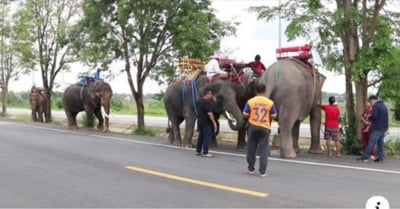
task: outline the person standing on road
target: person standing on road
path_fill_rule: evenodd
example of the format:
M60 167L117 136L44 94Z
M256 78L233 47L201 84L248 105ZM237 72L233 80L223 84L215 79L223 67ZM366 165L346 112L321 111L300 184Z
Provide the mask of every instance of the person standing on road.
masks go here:
M271 119L275 119L277 115L277 112L273 101L266 97L265 98L266 91L266 87L264 83L259 83L256 87L257 95L246 102L243 112L245 118L248 119L249 126L248 127L248 147L247 152L248 174L255 174L256 153L258 148L260 157L259 168L260 176L263 177L269 176L266 172L268 161L269 139L270 132L271 128Z
M372 105L372 113L370 117L371 121L371 131L370 136L366 150L361 157L356 160L361 161L367 162L370 155L376 144L377 144L378 154L378 158L373 161L376 162L383 162L384 158L384 138L385 134L388 129L388 111L386 106L382 100L378 100L378 96L372 95L368 98Z
M214 157L209 152L208 154L209 148L209 144L213 133L215 133L217 126L212 110L213 106L212 101L212 88L206 87L203 94L202 98L197 102L198 108L198 129L199 133L197 142L196 151L196 155L200 155L206 157Z
M332 151L330 147L331 143L331 138L335 143L336 147L336 151L337 157L341 157L339 130L340 111L336 104L335 105L336 100L334 96L330 96L328 99L329 105L319 105L321 109L325 112L325 123L324 134L324 138L326 141L327 150L328 152L328 156L331 157L332 155Z
M361 115L360 119L361 121L361 135L362 149L363 153L365 152L367 147L370 135L370 130L371 124L370 117L372 113L372 106L370 102L368 101L366 101L365 105L367 106ZM371 155L370 157L371 159L375 159L375 149L372 149Z

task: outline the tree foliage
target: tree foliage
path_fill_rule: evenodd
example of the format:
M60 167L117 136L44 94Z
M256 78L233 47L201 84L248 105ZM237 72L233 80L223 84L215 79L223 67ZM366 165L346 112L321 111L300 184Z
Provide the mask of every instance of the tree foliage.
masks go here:
M32 68L39 68L41 73L43 87L48 89L50 99L55 84L55 79L60 71L68 68L68 63L74 62L76 58L71 52L71 43L75 37L73 31L71 31L73 25L79 13L80 7L78 0L27 0L22 2L21 8L17 14L17 26L20 36L24 36L24 48L20 48L20 53L25 54L23 63Z
M84 18L79 24L76 30L81 32L79 42L75 42L75 48L79 50L81 57L87 64L106 67L115 60L122 61L124 65L124 71L128 78L129 87L136 102L138 111L138 127L144 127L143 84L150 75L156 79L160 80L166 75L174 73L172 65L176 57L187 56L204 60L215 50L219 48L219 42L222 36L233 32L232 25L221 22L214 16L209 0L176 0L172 1L158 0L126 0L116 1L110 0L106 1L84 0L83 4Z
M16 27L14 23L16 19L13 19L13 13L10 8L11 8L11 2L4 0L0 0L0 19L1 17L0 26L0 87L1 91L2 111L1 115L5 115L7 110L8 91L10 81L14 79L18 79L19 74L25 72L20 63L20 61L24 59L24 55L17 52L25 50L23 42L24 42Z

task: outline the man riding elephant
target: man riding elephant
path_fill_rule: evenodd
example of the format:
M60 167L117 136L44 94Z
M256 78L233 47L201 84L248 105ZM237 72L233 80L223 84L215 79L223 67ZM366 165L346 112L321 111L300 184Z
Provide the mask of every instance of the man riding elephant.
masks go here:
M91 129L93 126L94 115L96 116L99 122L97 128L100 130L108 131L109 127L109 122L110 106L111 98L113 94L112 90L109 84L101 80L99 81L88 80L85 85L80 86L76 84L71 85L64 91L63 98L63 104L64 108L68 121L68 127L72 129L78 129L76 118L78 113L84 110L87 114L88 125ZM104 107L105 114L105 127L103 126L104 120L101 110L101 107Z

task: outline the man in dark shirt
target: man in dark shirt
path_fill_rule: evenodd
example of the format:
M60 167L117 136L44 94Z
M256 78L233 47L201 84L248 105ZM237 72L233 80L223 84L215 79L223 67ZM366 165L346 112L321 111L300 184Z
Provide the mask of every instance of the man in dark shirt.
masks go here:
M213 106L212 101L212 92L211 88L206 87L203 94L202 98L198 101L197 106L198 104L198 129L199 133L197 143L196 151L196 155L201 155L205 157L212 157L214 156L209 153L208 154L209 147L209 143L213 133L213 127L215 131L217 129L217 125L212 111Z
M371 132L366 151L363 153L362 157L356 160L367 162L373 148L377 143L378 154L378 158L373 161L378 162L383 162L384 158L384 138L385 134L388 129L388 112L387 108L382 100L378 100L377 96L373 95L369 97L369 100L373 106L372 107L372 113L370 117L372 123L370 129Z

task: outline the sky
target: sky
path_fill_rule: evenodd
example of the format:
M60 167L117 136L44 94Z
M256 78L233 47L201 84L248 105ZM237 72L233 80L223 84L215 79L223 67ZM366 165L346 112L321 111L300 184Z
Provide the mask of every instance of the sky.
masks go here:
M253 61L255 55L259 54L263 63L268 67L276 61L275 49L279 47L279 22L278 20L267 23L264 21L258 21L255 14L247 11L248 7L252 6L269 5L278 4L278 0L212 0L212 6L216 11L217 17L222 20L234 20L241 23L237 27L236 36L224 37L221 42L221 51L229 50L234 52L228 57L240 61L248 62ZM89 72L94 73L95 69L91 69L79 64L75 64L71 66L72 72L62 72L57 76L56 81L59 85L54 89L57 91L62 91L71 84L77 82L77 74L81 72ZM326 92L337 93L345 93L345 81L344 76L328 72L322 68L318 70L327 77L322 90ZM20 77L18 81L11 81L9 90L13 91L27 91L32 85L41 86L41 76L38 70L37 72ZM115 93L126 93L130 94L130 90L125 73L121 73L111 80L108 80ZM147 79L144 85L144 93L158 93L162 90L166 89L167 85L158 85L157 82ZM289 42L282 32L281 35L281 46L291 46L304 45L310 40L300 39ZM120 70L124 67L121 63L111 65L110 69ZM314 62L320 65L317 52L313 50ZM284 31L284 23L282 23L282 31Z

